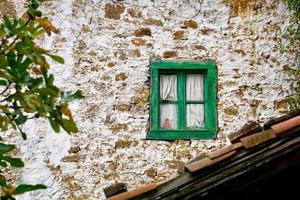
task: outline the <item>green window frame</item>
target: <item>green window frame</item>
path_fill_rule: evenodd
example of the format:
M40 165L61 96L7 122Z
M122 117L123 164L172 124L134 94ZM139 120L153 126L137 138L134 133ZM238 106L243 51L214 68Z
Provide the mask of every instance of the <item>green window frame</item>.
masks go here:
M150 106L150 130L147 135L147 139L159 139L163 140L186 139L212 139L215 137L217 130L217 69L215 64L213 61L195 62L191 62L185 61L181 62L169 61L158 61L156 60L151 62L151 83ZM160 105L167 102L160 100L160 75L167 75L177 75L177 101L169 102L177 104L177 117L178 129L168 129L160 128ZM185 76L188 74L203 74L204 88L204 101L186 101L186 84ZM197 128L187 128L186 123L186 104L204 104L204 126Z

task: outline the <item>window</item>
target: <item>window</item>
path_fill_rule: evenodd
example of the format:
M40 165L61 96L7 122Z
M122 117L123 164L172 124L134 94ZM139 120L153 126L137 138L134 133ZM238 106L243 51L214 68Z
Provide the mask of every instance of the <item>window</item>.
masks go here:
M150 101L151 119L151 129L147 136L148 139L161 139L165 140L182 139L211 139L215 136L217 128L216 96L217 82L217 71L216 66L212 61L202 62L181 62L159 61L152 61L151 66L151 97Z

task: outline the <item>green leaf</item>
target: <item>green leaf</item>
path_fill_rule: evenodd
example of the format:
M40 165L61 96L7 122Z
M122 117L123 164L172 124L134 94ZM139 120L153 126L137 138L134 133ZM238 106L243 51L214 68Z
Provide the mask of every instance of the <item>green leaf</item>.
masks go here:
M0 173L0 185L2 188L6 188L7 187L6 178L2 175Z
M0 85L3 86L7 86L8 84L9 83L5 80L1 80L0 78Z
M4 16L3 19L4 20L3 24L4 30L7 35L11 35L13 33L14 29L14 27L7 16Z
M20 158L13 158L5 156L1 157L0 158L1 159L9 163L11 166L19 168L22 167L24 167L24 164Z
M41 184L32 185L24 184L20 184L22 185L18 185L16 188L16 194L23 194L23 193L32 191L42 189L46 189L47 187L45 185Z
M37 88L42 85L43 81L43 80L42 78L38 78L36 79L32 78L27 82L27 86L28 86L30 90L33 90Z
M77 133L78 131L78 129L75 123L73 122L75 121L64 119L61 120L62 124L61 124L64 130L70 134L71 133Z
M0 143L0 154L4 154L11 151L15 148L15 145L9 145L2 143Z
M18 130L22 133L21 134L23 140L27 140L27 136L25 132L24 132L20 129Z
M81 99L85 97L83 96L81 91L79 90L78 89L75 93L71 94L68 92L66 93L62 92L61 94L61 98L66 101L68 102L76 99Z
M0 130L5 131L9 130L8 129L9 124L10 120L7 116L4 116L0 115Z
M0 68L6 68L8 65L8 61L5 55L1 54L0 57Z
M17 200L15 198L10 195L4 195L6 196L2 196L1 195L0 200Z
M48 120L49 118L50 124L51 126L56 133L60 132L60 128L58 124L55 119L56 118L49 117Z
M15 121L17 125L24 124L27 120L27 116L26 116L19 110L15 112L14 111L14 115L18 116L16 117L15 117L14 121Z
M7 167L7 163L2 161L1 160L0 158L0 166L3 167Z
M50 54L47 55L49 56L55 61L61 64L64 64L65 62L63 58L59 56Z

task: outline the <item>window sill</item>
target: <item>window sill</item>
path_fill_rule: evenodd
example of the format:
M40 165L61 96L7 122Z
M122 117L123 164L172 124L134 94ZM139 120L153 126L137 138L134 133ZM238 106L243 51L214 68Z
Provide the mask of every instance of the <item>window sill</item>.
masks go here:
M214 138L216 131L211 131L207 129L195 130L167 130L163 129L165 130L151 130L147 135L147 139L152 139L167 140L186 139L202 139L206 140L210 139L214 139Z

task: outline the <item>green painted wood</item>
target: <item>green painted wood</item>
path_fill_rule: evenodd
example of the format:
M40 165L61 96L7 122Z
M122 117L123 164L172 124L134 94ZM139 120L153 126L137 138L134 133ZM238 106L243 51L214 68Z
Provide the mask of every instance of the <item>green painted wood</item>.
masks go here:
M216 134L217 128L217 95L216 97L217 91L216 92L217 86L217 71L216 69L212 69L207 71L207 86L205 86L207 93L206 91L207 96L206 98L207 100L205 113L206 115L206 123L207 127L211 132L211 134L212 136Z
M150 99L151 107L150 109L151 113L151 130L146 137L149 139L160 139L164 140L185 139L213 139L217 130L217 107L216 105L217 101L216 97L217 87L217 71L215 63L212 61L198 62L194 61L190 62L186 61L179 62L167 61L151 61L151 95ZM177 74L178 101L161 101L159 98L159 74ZM186 74L190 74L193 73L199 73L204 74L204 101L186 101ZM161 129L159 124L160 120L159 105L167 103L177 103L178 107L178 112L177 116L178 122L178 129L174 130L168 129ZM186 128L186 104L204 104L204 117L205 127L196 129L194 128Z
M179 129L183 129L184 127L185 120L184 115L184 111L185 109L183 105L184 105L184 90L183 85L184 79L184 75L183 73L179 73L178 78L178 101L178 114L177 112L178 118L178 123Z
M159 60L155 60L151 61L152 68L163 69L202 69L215 69L216 66L214 61L211 61L211 60L199 62L200 61L180 61L182 62L174 61L166 61Z
M182 93L181 93L183 101L182 104L182 118L180 120L182 121L183 125L183 129L186 129L187 125L186 112L187 112L186 109L186 73L182 73L182 80L181 85L182 89Z
M211 131L205 130L201 131L197 130L183 130L177 131L167 130L169 131L161 130L162 131L156 130L157 131L152 130L154 131L150 131L147 136L147 139L171 140L182 139L203 139L207 140L208 139L212 139L210 132Z
M151 71L151 86L150 101L151 107L150 105L151 119L151 128L154 129L154 130L159 128L159 106L158 101L160 96L159 93L159 79L158 70L154 68L152 68Z
M204 104L204 101L192 100L188 100L190 101L186 101L186 104Z

